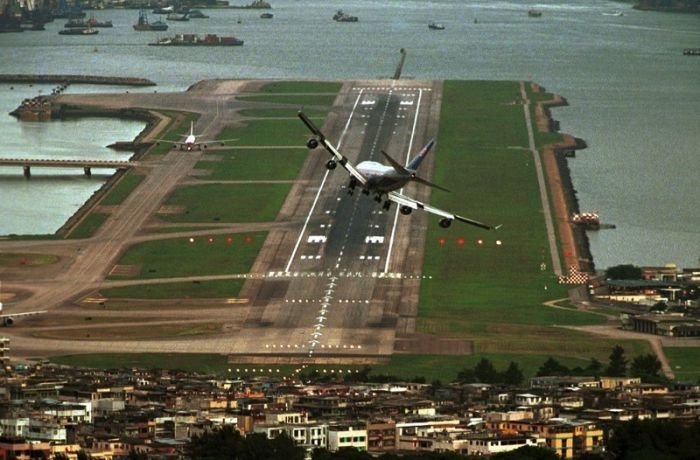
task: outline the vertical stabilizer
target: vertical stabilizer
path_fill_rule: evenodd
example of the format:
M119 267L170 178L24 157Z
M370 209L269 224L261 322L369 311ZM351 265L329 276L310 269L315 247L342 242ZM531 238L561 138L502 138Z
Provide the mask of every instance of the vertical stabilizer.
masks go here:
M435 143L434 139L428 142L411 161L410 161L406 167L407 169L415 171L419 167L423 160L427 155L434 144Z

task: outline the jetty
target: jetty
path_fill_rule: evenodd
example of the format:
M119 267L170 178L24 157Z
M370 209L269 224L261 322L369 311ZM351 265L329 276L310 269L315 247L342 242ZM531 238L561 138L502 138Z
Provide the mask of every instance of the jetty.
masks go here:
M88 84L120 85L131 86L157 86L153 81L143 78L87 75L61 75L13 74L0 74L0 82L5 83L57 83Z

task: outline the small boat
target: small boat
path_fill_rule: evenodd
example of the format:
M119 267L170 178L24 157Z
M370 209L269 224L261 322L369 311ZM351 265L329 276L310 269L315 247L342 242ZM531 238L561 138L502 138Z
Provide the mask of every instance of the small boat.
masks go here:
M159 7L155 8L152 12L154 14L167 14L171 13L175 11L174 6L170 5L171 6L163 7Z
M205 19L210 17L202 12L201 10L193 9L195 10L191 10L187 13L189 17L189 18L196 19Z
M160 20L150 23L145 10L140 10L137 24L133 25L134 30L141 31L164 31L168 29L168 24Z
M270 9L272 5L268 2L263 0L255 0L251 3L246 5L235 5L229 6L229 8L238 9Z
M606 16L615 16L620 17L618 16L623 16L624 14L623 12L619 10L614 10L616 11L606 12L601 13Z
M96 28L109 28L113 27L113 24L111 20L109 21L101 21L97 20L94 16L92 16L87 20L85 22L89 27Z
M173 13L171 13L166 16L167 21L168 20L173 21L189 21L189 17L187 13L183 14Z
M428 25L428 28L432 30L444 30L445 28L445 26L441 23L434 22L430 22Z
M531 17L541 17L542 15L542 11L532 9L528 11L528 16Z
M271 19L273 18L273 14L271 13L262 13L260 16L260 18L267 19Z
M100 32L96 29L88 27L82 28L69 28L61 30L58 33L61 35L94 35Z
M337 10L332 19L338 22L357 22L359 17L355 16L349 15L345 13L341 10Z

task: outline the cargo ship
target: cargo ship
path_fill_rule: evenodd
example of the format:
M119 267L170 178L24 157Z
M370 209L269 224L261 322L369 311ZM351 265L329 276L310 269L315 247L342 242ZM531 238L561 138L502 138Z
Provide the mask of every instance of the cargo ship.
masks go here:
M134 30L141 31L164 31L168 29L168 24L162 21L158 20L154 22L149 22L146 12L143 10L139 11L138 23L133 25Z
M232 36L219 36L215 34L209 34L202 36L194 34L178 34L173 37L163 38L148 45L155 46L240 46L244 44L244 41Z

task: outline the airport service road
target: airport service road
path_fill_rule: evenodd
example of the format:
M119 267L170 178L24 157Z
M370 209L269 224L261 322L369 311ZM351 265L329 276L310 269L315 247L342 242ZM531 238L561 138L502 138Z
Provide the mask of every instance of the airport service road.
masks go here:
M272 232L253 271L265 274L265 280L248 282L243 296L253 300L248 317L240 332L240 340L232 354L306 355L307 357L389 355L393 352L396 333L412 332L416 313L426 216L419 212L406 216L400 215L395 205L387 212L370 197L357 190L351 196L348 192L349 175L341 166L330 172L324 166L330 155L320 148L311 153L309 163L302 174L301 182L311 182L292 191L285 207L291 215L305 215L303 227L285 232ZM424 82L414 82L384 85L369 82L348 84L343 88L342 106L336 106L322 129L328 138L355 164L364 160L385 161L379 151L383 149L399 161L406 161L438 132L436 116L439 111L439 86ZM422 169L429 173L432 161L429 156Z

